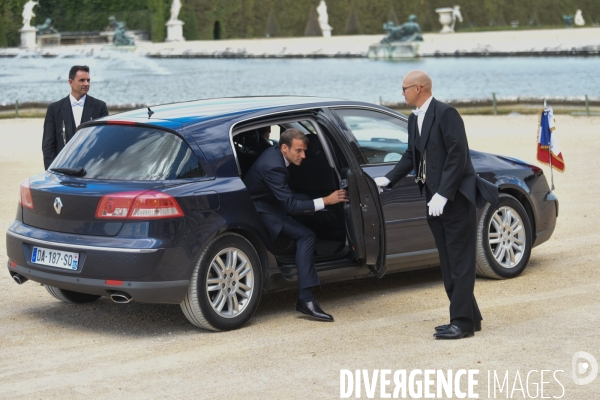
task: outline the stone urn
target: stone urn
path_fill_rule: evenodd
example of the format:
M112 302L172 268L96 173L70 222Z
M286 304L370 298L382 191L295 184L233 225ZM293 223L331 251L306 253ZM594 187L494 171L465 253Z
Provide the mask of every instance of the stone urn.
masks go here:
M455 31L451 27L453 20L454 9L449 7L445 7L443 8L439 8L435 10L439 15L439 21L442 26L440 33L452 33Z

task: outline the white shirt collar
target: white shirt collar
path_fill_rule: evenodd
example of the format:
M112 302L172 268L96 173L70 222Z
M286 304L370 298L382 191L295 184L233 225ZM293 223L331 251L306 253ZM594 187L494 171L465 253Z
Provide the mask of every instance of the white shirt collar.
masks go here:
M70 101L72 106L73 106L73 104L77 102L80 103L84 104L85 103L86 97L87 95L82 96L80 100L79 101L72 96L72 94L69 94Z
M290 163L289 162L283 155L282 153L282 157L283 157L286 168L288 167Z
M417 108L418 111L424 115L427 111L430 104L433 98L433 95L432 95L424 102L422 106Z

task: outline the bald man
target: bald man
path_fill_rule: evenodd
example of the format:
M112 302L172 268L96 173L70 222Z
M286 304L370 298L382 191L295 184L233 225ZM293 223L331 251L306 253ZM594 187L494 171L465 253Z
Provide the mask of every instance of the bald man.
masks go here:
M432 79L424 71L412 71L403 78L402 91L408 105L417 106L408 119L408 148L396 166L384 177L375 178L377 185L381 187L397 183L414 169L417 181L422 194L425 187L428 211L427 220L434 237L439 254L444 285L450 302L450 323L436 327L434 336L438 339L458 339L473 336L475 331L480 331L482 317L473 294L476 271L476 175L470 156L463 120L454 108L432 97Z

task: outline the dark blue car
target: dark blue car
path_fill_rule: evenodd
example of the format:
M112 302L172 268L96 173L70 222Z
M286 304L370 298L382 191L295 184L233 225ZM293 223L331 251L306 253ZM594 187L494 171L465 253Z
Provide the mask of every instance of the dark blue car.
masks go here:
M18 284L30 280L42 283L53 297L69 303L85 303L106 295L118 303L137 302L179 304L192 325L213 330L237 329L249 320L256 309L261 296L266 290L296 287L295 244L282 238L268 245L265 231L241 178L265 148L258 134L269 127L271 145L277 145L278 134L291 126L304 131L310 140L303 165L290 167L290 185L294 191L318 198L340 188L348 189L349 203L331 206L313 216L297 217L317 234L315 258L321 281L330 282L434 266L440 263L426 219L425 197L421 195L412 175L380 194L372 178L385 175L401 157L407 146L407 118L387 108L367 103L308 97L260 97L214 99L159 106L119 114L83 124L47 171L22 182L17 217L7 230L8 271ZM471 155L477 174L502 188L499 209L484 208L478 212L477 274L500 279L518 276L527 265L532 248L551 238L558 214L558 203L540 168L511 158L472 151Z

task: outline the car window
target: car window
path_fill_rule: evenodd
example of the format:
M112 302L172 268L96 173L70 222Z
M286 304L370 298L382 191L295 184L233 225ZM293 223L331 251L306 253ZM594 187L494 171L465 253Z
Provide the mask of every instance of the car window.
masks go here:
M143 180L169 180L189 178L205 177L206 173L196 156L186 142L173 133L148 127L115 125L101 125L81 129L66 146L49 168L84 168L86 172L84 179Z
M357 141L361 152L368 164L387 163L397 162L406 151L408 142L407 123L399 119L387 114L368 110L352 109L339 109L334 112L342 119Z

